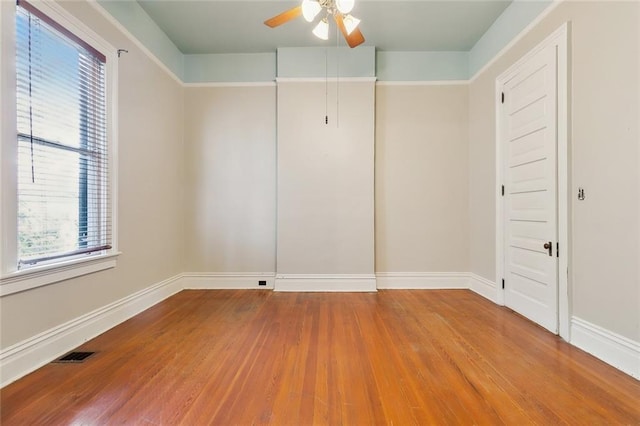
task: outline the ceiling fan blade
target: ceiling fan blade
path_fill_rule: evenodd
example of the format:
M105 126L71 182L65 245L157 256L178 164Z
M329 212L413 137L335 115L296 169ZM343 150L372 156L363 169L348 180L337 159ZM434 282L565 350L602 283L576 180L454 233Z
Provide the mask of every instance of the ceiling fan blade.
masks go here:
M279 26L292 20L296 18L302 14L302 9L301 5L299 5L282 13L271 18L265 21L264 20L264 24L272 28Z
M346 28L344 22L343 15L339 13L334 13L334 19L337 25L344 37L350 47L353 48L361 44L365 41L364 37L360 30L356 27L351 33L352 34L347 34Z

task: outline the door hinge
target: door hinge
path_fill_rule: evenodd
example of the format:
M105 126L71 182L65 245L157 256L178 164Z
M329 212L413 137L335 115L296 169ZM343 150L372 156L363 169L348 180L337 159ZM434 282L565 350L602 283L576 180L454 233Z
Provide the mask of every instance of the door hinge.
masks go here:
M502 289L505 289L505 279L502 279Z
M501 103L504 104L505 100L505 95L503 91L501 94Z
M505 187L503 184L501 187L501 195L504 196L505 194Z

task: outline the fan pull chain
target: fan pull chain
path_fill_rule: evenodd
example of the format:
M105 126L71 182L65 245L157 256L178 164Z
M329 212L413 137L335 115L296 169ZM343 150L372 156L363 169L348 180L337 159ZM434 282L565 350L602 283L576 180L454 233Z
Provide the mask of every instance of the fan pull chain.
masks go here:
M327 48L325 48L325 124L328 125L328 57Z

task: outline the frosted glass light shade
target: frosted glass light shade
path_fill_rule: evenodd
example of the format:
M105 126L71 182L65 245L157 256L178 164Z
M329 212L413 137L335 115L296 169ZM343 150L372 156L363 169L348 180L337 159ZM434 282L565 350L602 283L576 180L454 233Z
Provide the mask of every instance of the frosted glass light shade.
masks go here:
M314 0L303 0L302 5L302 12L304 19L308 22L312 22L317 15L321 10L322 8L318 1Z
M349 35L357 28L357 27L361 21L357 18L356 18L351 15L345 15L343 19L344 25L348 36Z
M354 5L354 0L336 0L336 6L339 11L344 14L348 13L353 9Z
M328 22L326 17L319 22L312 32L313 32L314 35L323 40L328 40L328 35L329 27Z

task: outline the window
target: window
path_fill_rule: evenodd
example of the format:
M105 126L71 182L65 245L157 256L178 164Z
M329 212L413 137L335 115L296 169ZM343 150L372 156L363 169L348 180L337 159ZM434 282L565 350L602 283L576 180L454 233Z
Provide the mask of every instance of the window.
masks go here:
M96 260L114 254L113 229L113 167L112 148L114 132L109 130L112 120L109 109L113 67L108 66L108 57L78 34L78 24L71 24L77 31L72 31L63 23L23 0L19 0L15 10L15 93L14 106L15 121L14 146L13 150L3 149L3 166L7 165L6 157L13 157L13 188L1 188L6 193L11 193L14 199L6 205L15 208L13 233L5 229L2 235L15 235L15 253L10 262L3 258L3 291L7 275L18 275L64 265L67 271L61 279L69 278L68 264ZM102 268L83 268L85 274ZM60 17L64 18L64 11L52 10ZM3 227L10 228L11 222L2 220ZM3 131L4 139L9 132Z

